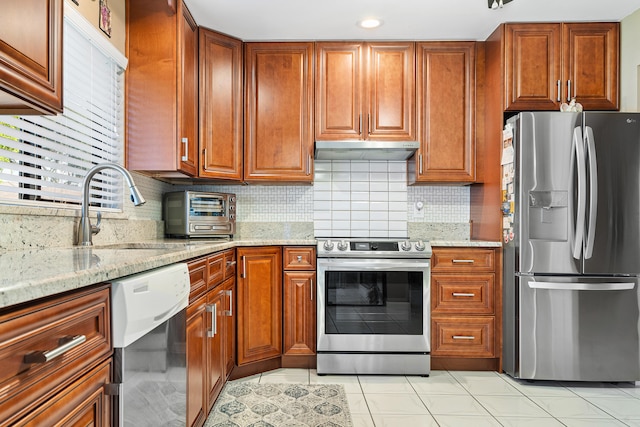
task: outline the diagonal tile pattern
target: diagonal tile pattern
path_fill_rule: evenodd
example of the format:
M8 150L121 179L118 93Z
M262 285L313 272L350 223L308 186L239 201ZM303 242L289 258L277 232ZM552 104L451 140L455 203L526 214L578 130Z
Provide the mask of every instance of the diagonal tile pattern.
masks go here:
M620 383L531 382L515 380L507 375L494 372L458 371L432 371L430 377L402 376L317 375L316 370L298 369L280 369L235 381L314 384L323 383L342 384L346 391L354 427L480 427L484 426L525 427L554 427L558 426L579 427L640 426L640 384Z

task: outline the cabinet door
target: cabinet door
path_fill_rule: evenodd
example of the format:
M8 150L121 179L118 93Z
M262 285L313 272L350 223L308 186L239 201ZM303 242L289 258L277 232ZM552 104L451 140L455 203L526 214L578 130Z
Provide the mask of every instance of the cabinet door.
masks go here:
M512 111L541 110L558 110L562 101L561 60L562 51L561 44L561 24L549 23L535 23L533 24L507 24L505 28L505 110Z
M316 91L315 140L363 139L363 117L363 102L364 90L363 86L365 74L363 64L363 45L359 43L324 42L316 44Z
M315 272L311 271L284 271L284 344L283 353L287 355L314 355L316 350L316 309L315 286Z
M236 339L235 326L235 301L236 277L231 277L223 283L224 297L225 295L224 301L223 312L225 316L224 323L224 333L223 338L224 354L224 375L226 379L229 376L234 367L235 363Z
M179 39L180 43L179 60L181 64L181 72L178 95L178 111L179 121L178 134L180 147L179 170L191 176L196 176L198 172L198 40L197 25L187 8L183 5L179 22Z
M242 41L205 29L199 28L199 56L200 68L199 72L200 140L201 158L199 176L204 177L238 181L242 180L242 139L243 109L242 86Z
M251 248L247 247L237 249L240 266L237 282L237 364L241 365L280 356L282 347L282 255L280 247L259 247Z
M0 17L0 114L56 114L62 112L62 43L63 21L63 0L23 0L2 2L2 13Z
M375 140L415 140L415 114L416 110L415 95L415 43L367 43L368 69L367 79L368 89L366 94L368 100L367 104L368 108L365 127L368 134L366 139Z
M312 127L313 113L313 43L246 43L245 48L245 77L246 99L244 166L245 181L286 181L309 182L313 180L312 167L313 133Z
M203 296L188 306L187 311L186 336L187 376L187 427L198 426L202 425L206 418L207 413L206 409L207 403L207 377L206 366L207 356L206 333L207 323L206 296Z
M564 46L563 61L564 66L563 75L566 88L563 95L565 102L569 102L571 98L576 98L577 102L581 103L585 110L617 110L619 106L618 86L619 62L618 54L619 50L619 23L573 23L571 24L563 24L563 42Z
M176 7L172 9L166 1L148 0L128 0L127 5L127 52L128 62L126 83L127 145L127 167L131 170L151 172L156 176L184 177L197 175L198 143L198 44L197 27L182 0L173 1Z
M459 182L466 183L475 181L475 42L434 42L417 44L418 139L421 144L415 160L415 168L410 167L410 181L419 182Z
M207 314L206 324L207 342L206 346L207 350L207 387L208 393L207 400L208 404L207 409L208 414L222 388L225 380L224 371L223 351L225 327L224 326L225 319L224 314L224 301L225 295L222 286L208 292L206 310Z

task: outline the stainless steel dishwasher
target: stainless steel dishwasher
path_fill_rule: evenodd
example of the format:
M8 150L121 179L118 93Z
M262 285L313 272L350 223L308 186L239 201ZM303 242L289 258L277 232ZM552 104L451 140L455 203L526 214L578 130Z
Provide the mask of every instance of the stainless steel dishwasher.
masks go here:
M112 330L114 346L114 383L118 385L114 405L113 422L115 426L184 426L186 421L186 314L190 285L187 264L179 263L112 281Z

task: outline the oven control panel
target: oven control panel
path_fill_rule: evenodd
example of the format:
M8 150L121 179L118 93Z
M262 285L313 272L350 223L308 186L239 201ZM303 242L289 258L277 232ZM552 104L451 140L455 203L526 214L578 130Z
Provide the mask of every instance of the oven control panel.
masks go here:
M317 239L317 253L318 257L346 257L379 258L389 257L394 258L431 258L431 247L428 241L418 240L367 240L345 239Z

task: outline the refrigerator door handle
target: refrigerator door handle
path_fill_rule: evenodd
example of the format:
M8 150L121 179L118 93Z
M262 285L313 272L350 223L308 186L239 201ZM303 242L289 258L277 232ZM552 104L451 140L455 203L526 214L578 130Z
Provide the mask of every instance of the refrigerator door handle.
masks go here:
M585 129L585 134L584 136L589 168L589 218L587 230L584 258L589 260L592 256L594 247L597 213L598 182L597 171L597 162L594 137L592 128L587 126Z
M573 147L571 157L571 177L573 176L577 168L578 187L577 190L577 203L574 227L572 251L572 254L575 259L580 259L582 251L584 236L585 221L586 201L586 179L585 152L581 127L575 127L573 135ZM571 203L571 214L573 214L573 206ZM573 197L569 196L570 204ZM570 177L570 182L574 181Z
M528 286L533 289L560 290L569 290L574 291L578 290L591 291L613 291L632 290L635 286L635 282L599 283L573 283L551 282L539 282L529 281Z

